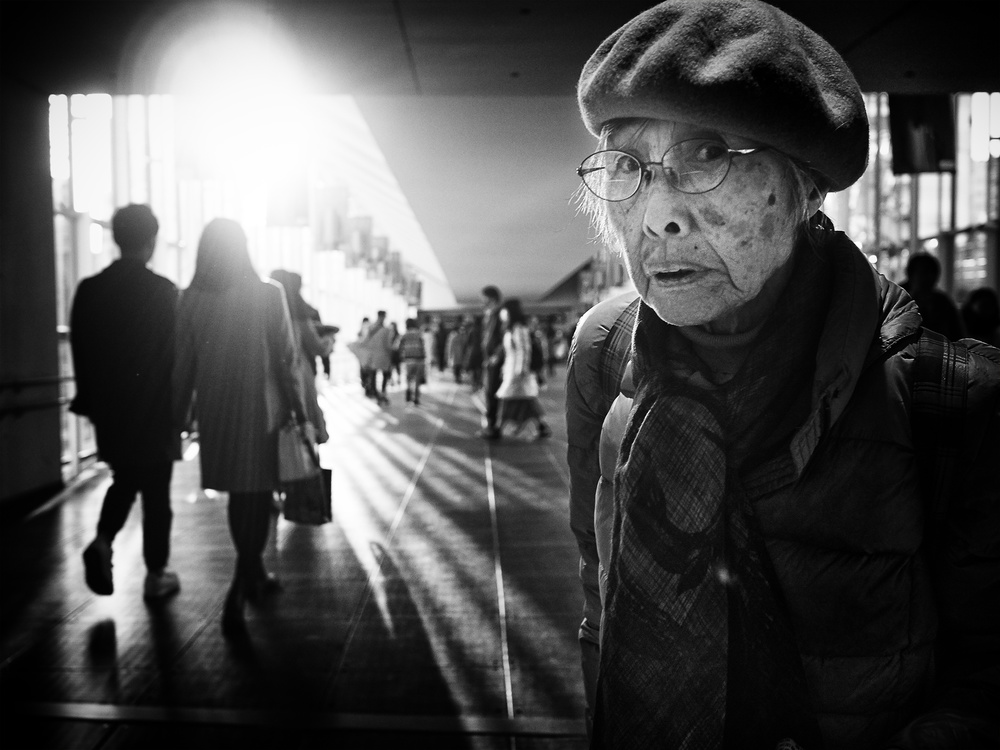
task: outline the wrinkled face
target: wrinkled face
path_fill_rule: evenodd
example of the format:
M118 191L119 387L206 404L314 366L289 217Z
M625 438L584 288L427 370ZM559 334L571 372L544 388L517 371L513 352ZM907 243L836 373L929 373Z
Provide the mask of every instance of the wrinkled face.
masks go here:
M659 165L651 166L653 180L644 183L636 195L624 201L607 203L609 225L624 253L629 274L644 301L667 323L684 326L702 325L726 320L758 305L780 292L786 268L803 214L789 167L773 151L765 150L746 155L734 155L730 171L721 185L704 194L684 194L669 186ZM750 148L760 144L688 124L657 120L626 125L612 136L605 148L626 150L645 162L658 161L669 147L685 139L714 136L732 148Z

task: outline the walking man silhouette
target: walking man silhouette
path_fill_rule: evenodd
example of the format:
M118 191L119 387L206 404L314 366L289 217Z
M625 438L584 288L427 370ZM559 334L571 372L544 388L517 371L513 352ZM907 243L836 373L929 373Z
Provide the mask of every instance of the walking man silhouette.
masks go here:
M179 576L167 568L172 520L170 489L173 461L180 457L180 439L171 419L171 393L177 290L174 283L146 268L154 252L159 225L149 206L132 204L117 210L112 219L112 234L122 256L99 273L80 282L73 302L70 335L77 391L70 410L91 420L96 432L98 456L110 466L114 479L104 498L95 538L83 553L87 585L98 595L113 594L112 542L125 523L138 493L143 497L143 551L147 572L143 594L150 599L162 598L179 591Z

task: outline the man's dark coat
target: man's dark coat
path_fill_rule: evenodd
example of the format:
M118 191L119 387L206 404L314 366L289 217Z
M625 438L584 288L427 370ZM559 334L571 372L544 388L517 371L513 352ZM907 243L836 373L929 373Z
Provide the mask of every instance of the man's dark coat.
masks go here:
M178 292L173 283L149 270L141 261L121 258L96 275L83 280L78 287L72 308L70 337L73 355L77 393L70 410L90 419L96 430L99 457L113 466L135 466L174 460L180 456L179 434L173 425L171 411L171 378L174 356L174 333Z

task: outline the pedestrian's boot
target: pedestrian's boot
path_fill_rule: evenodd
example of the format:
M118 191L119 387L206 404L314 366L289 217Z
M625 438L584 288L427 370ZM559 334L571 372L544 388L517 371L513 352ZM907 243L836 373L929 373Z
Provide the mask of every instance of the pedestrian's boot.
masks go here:
M241 577L237 575L234 579L226 598L223 611L221 624L223 635L227 638L235 640L248 638L244 612L246 600L245 588Z

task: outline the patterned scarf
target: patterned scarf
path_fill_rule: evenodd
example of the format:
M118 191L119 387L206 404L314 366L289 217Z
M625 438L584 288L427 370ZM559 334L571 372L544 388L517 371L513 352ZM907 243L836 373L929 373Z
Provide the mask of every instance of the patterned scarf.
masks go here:
M687 340L645 305L640 307L633 343L634 376L637 387L616 468L612 550L602 632L601 673L593 748L669 748L673 750L772 749L789 737L806 750L820 750L822 743L806 690L801 662L762 535L741 480L743 472L788 449L789 439L809 414L816 349L828 300L829 269L811 249L801 249L790 282L737 375L723 385L715 386Z

